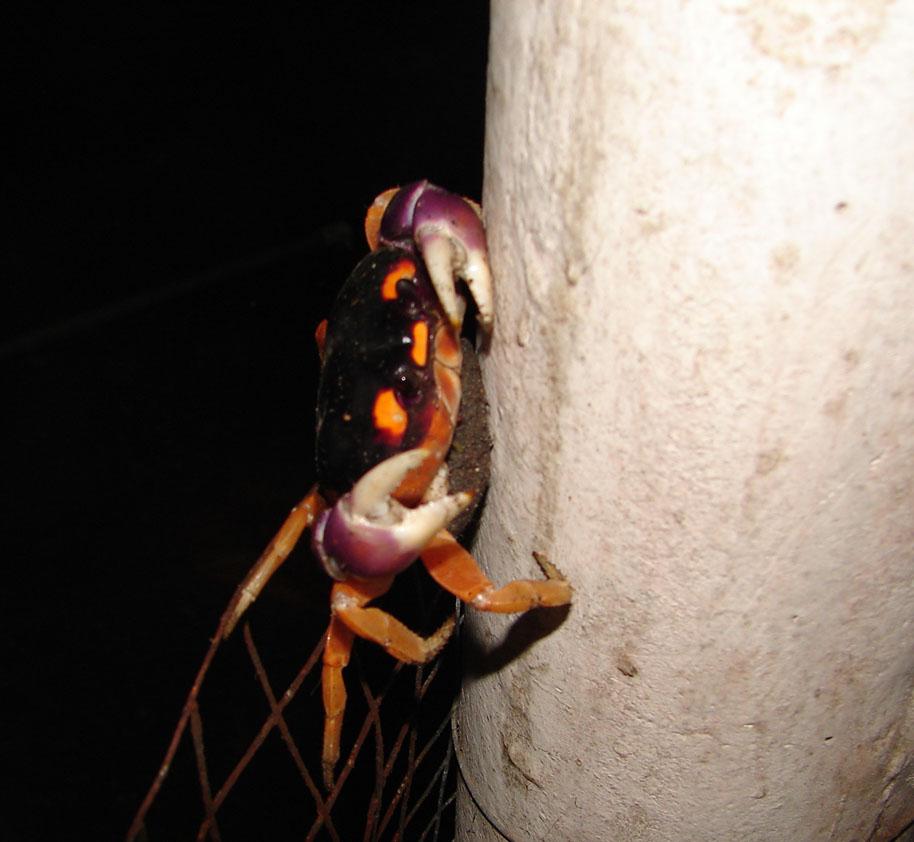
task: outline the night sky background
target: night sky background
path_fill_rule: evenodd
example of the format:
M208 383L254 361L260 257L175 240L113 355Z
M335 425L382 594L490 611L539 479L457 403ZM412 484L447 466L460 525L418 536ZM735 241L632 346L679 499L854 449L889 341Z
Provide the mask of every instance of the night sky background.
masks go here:
M4 192L13 212L5 255L0 372L7 408L0 471L6 485L3 671L5 782L0 790L0 837L11 839L121 839L159 763L194 673L232 589L311 482L316 358L312 334L346 275L364 252L361 218L375 194L422 176L467 196L481 194L488 10L486 3L275 3L238 9L219 4L108 8L97 13L75 3L7 24L8 153ZM293 641L292 662L309 653L326 619L327 582L303 555L292 570L281 573L260 614L276 609L275 641Z

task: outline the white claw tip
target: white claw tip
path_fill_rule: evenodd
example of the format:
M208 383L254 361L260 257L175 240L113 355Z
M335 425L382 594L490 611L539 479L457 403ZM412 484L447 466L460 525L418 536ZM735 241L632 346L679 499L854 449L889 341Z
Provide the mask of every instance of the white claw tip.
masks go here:
M421 465L429 455L429 450L418 448L400 453L381 462L360 478L351 491L352 510L354 514L368 516L379 506L385 504L392 493L400 484L408 473Z
M437 532L446 527L472 500L472 494L464 492L452 495L448 495L439 499L405 511L402 521L394 528L402 545L414 548L417 553L423 549Z

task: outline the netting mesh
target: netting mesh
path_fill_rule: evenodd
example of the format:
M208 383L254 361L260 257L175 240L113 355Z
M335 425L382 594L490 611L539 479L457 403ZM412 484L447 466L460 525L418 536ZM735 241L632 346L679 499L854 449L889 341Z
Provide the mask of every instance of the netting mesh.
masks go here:
M346 678L349 695L335 785L326 793L321 786L320 758L323 717L320 689L321 640L293 670L281 654L292 642L279 640L277 629L267 629L266 643L257 644L251 624L245 623L226 644L213 643L191 689L164 760L130 828L127 839L142 842L163 839L230 840L256 838L311 840L449 840L453 838L456 767L449 727L459 679L457 648L452 641L435 661L419 668L398 663L374 645L357 642ZM410 618L418 629L434 624L454 603L440 592L428 602L405 598L401 588L398 608L419 616Z

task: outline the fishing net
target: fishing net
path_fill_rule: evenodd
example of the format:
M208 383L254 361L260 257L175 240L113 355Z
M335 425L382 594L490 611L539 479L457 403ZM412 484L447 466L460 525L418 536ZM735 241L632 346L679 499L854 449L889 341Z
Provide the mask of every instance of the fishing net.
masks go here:
M289 678L289 663L274 655L278 641L268 633L269 644L256 643L253 623L247 623L226 643L211 648L190 693L164 761L136 815L126 838L139 842L180 839L225 840L257 838L355 840L449 840L453 838L456 769L449 725L458 689L457 647L452 642L433 663L418 667L398 663L371 644L357 643L347 675L349 698L335 783L328 792L321 786L320 755L323 718L320 690L321 639ZM425 622L412 618L418 629L433 624L450 598L431 598L435 611L423 610ZM400 589L399 602L410 588L425 589L428 583L412 581Z

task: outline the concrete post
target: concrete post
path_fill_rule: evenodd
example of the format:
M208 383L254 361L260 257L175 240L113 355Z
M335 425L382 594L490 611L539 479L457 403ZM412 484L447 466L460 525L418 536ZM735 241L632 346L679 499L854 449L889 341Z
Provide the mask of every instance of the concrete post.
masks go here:
M537 574L530 551L544 551L577 588L570 613L515 620L469 612L470 673L455 726L465 789L458 812L462 839L549 840L888 840L914 818L914 28L914 1L647 3L492 0L484 202L497 287L497 335L485 368L494 426L493 483L476 549L496 580Z

